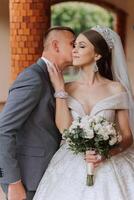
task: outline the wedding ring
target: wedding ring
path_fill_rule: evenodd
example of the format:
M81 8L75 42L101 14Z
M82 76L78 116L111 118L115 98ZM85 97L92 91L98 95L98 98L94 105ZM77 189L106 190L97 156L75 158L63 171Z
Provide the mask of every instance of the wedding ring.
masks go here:
M102 158L102 156L98 154L96 157L96 158L99 162Z

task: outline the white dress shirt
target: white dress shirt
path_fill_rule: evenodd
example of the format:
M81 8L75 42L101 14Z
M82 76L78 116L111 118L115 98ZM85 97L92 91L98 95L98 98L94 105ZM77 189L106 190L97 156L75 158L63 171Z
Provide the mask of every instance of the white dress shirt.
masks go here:
M53 69L54 65L51 61L44 57L41 57L41 60L42 58L47 65L47 67L52 67Z

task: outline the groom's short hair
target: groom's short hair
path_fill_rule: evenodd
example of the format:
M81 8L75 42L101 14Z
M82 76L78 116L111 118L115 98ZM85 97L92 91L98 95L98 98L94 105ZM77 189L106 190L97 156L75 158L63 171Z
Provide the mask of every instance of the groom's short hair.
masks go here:
M64 26L55 26L50 28L45 32L43 40L44 47L45 45L45 44L50 35L53 31L58 31L56 32L61 31L66 31L71 32L74 36L75 34L75 33L72 28Z

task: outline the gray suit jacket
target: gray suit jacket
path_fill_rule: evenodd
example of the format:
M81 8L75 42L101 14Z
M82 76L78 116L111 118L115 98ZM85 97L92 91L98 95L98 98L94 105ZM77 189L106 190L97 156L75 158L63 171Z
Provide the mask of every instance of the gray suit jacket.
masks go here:
M53 95L54 91L50 81L45 62L41 58L36 63L27 68L21 73L19 75L14 83L10 89L8 98L5 106L0 116L0 183L4 184L8 184L16 181L20 179L22 180L25 186L28 191L35 191L38 185L40 180L44 173L47 167L50 160L59 147L61 136L55 124L55 101Z

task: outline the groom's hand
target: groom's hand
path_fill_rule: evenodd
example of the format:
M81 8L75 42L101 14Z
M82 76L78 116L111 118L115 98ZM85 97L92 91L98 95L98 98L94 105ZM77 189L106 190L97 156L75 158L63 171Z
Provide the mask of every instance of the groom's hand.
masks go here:
M49 76L53 86L56 92L57 91L64 90L64 80L62 71L59 70L58 66L55 65L53 68L48 67Z
M26 200L26 192L23 185L21 181L18 182L9 184L8 191L8 200Z

